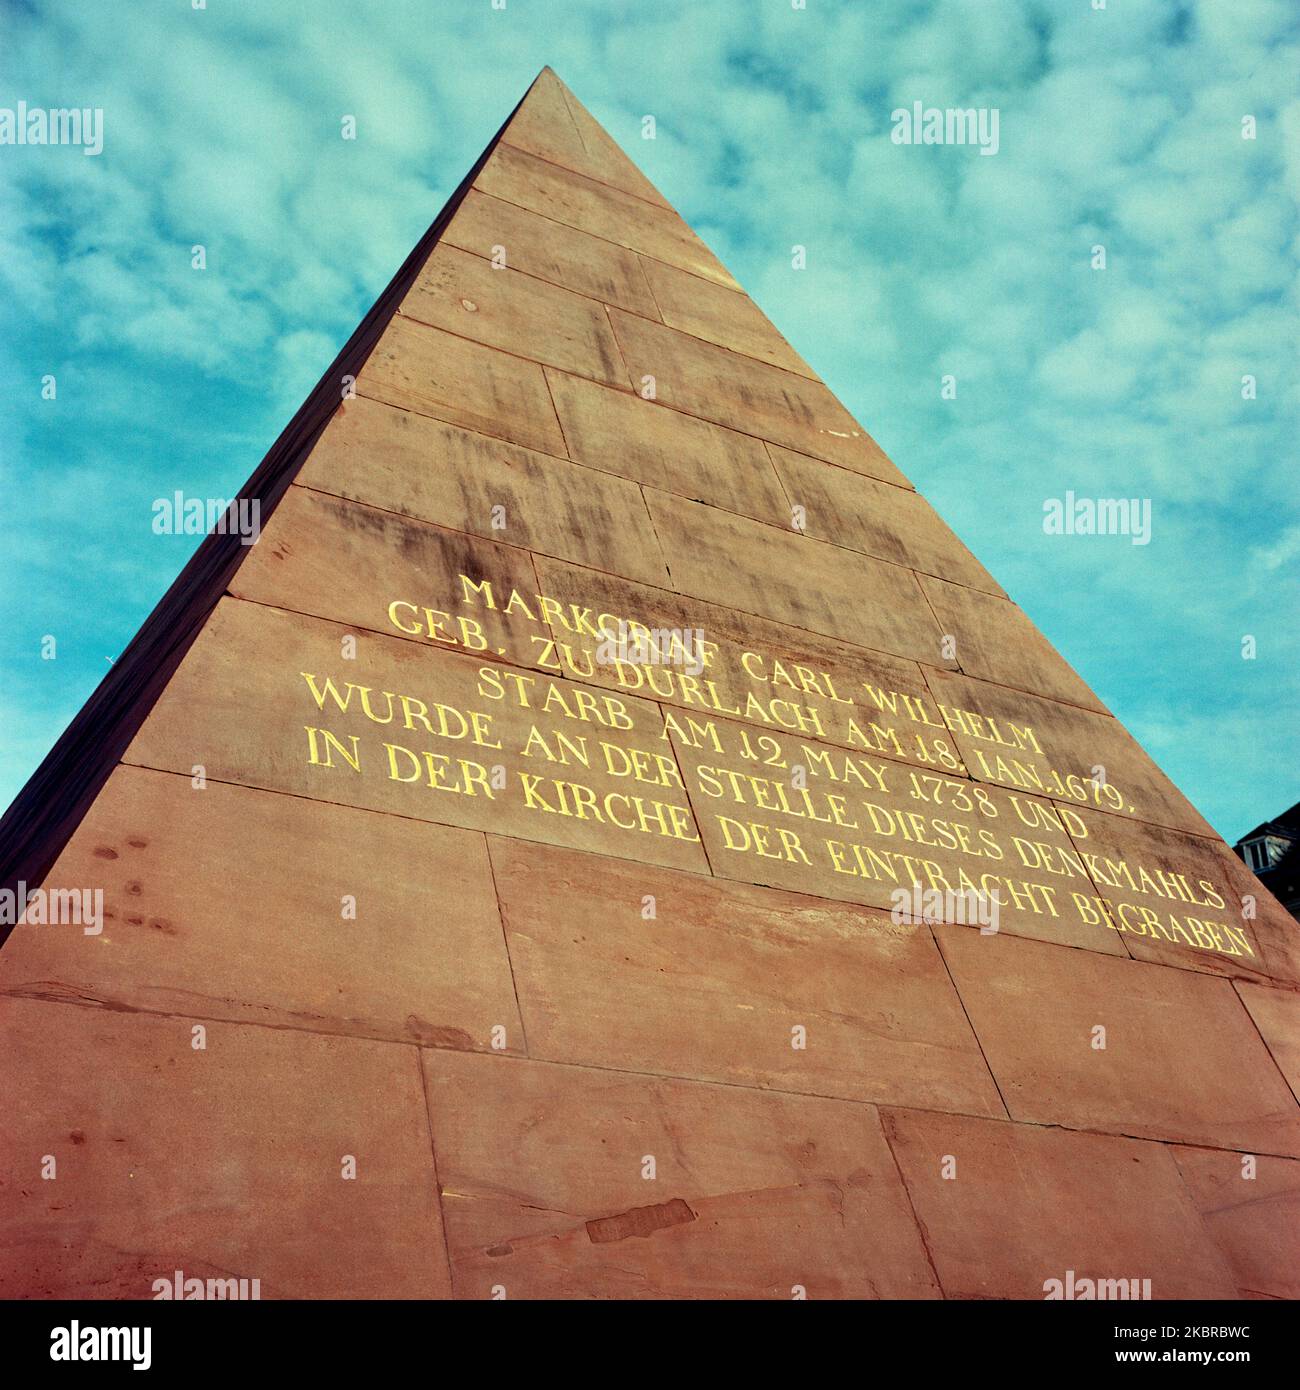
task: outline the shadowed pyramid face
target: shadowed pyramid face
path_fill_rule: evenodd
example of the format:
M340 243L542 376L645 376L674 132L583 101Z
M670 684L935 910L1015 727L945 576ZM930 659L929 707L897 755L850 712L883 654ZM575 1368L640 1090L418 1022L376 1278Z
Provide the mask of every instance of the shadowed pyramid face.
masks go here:
M3 1294L139 1296L232 1272L271 1297L1041 1297L1052 1279L1149 1279L1156 1298L1295 1294L1295 1240L1275 1214L1297 1183L1300 969L1294 925L555 75L547 69L253 480L261 538L212 537L4 824L9 922L27 909L0 956Z

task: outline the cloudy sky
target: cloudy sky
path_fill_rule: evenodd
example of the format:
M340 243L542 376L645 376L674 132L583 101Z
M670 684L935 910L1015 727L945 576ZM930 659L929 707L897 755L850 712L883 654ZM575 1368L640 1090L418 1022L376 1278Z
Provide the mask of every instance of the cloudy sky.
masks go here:
M1300 8L1286 0L958 0L544 0L212 0L0 1L0 105L102 107L104 151L0 146L0 498L0 806L13 797L177 573L196 540L152 534L152 501L175 492L228 497L239 487L539 69L549 62L708 242L792 342L1221 832L1231 839L1300 798L1296 572L1300 557L1297 380ZM890 111L914 104L998 107L1000 150L893 144ZM1043 534L1043 503L1066 495L1150 499L1152 541ZM57 660L40 659L44 636L57 637ZM807 269L791 269L793 245L807 247ZM207 270L191 269L193 245L206 247ZM345 115L356 116L357 139L340 138Z

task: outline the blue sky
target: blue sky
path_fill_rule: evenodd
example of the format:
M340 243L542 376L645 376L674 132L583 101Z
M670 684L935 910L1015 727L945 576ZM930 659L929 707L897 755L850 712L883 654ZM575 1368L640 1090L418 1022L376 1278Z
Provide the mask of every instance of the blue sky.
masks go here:
M708 242L776 323L1203 812L1229 840L1300 798L1296 569L1300 556L1296 369L1300 160L1300 10L1284 0L1050 0L806 0L664 0L383 1L145 0L110 7L73 0L0 0L0 105L103 107L105 150L0 146L0 498L0 805L10 801L177 573L196 540L152 533L154 498L233 495L543 63L549 62ZM914 103L1000 109L1000 151L892 144L890 111ZM1152 541L1043 534L1043 502L1065 496L1150 498ZM206 246L207 270L191 269L192 245ZM356 116L357 140L340 138L342 116ZM794 244L807 247L807 269L790 268ZM957 377L956 399L940 399L944 374ZM40 659L45 635L57 637L57 660ZM1106 246L1106 270L1091 269L1093 245ZM57 377L57 399L41 399L44 375ZM1257 399L1242 399L1242 376L1257 379Z

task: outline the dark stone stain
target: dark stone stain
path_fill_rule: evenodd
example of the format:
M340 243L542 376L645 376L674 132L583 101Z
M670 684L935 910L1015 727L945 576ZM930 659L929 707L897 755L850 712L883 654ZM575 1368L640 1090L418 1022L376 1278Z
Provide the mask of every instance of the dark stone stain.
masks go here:
M677 1198L661 1204L635 1208L618 1215L585 1222L590 1241L594 1244L612 1243L631 1237L646 1237L659 1230L696 1221L696 1214L683 1199Z
M488 1257L501 1257L513 1254L513 1247L509 1244L502 1244L490 1248L485 1251Z
M77 1146L83 1145L86 1141L86 1137L83 1131L73 1129L69 1136L73 1144Z
M475 1051L475 1041L467 1031L458 1028L433 1024L410 1013L405 1020L405 1028L408 1035L417 1042L426 1045L464 1051Z
M133 848L142 848L146 847L148 842L142 838L137 836L127 838L127 844Z
M119 857L117 851L109 847L98 847L93 852L95 857L108 860L114 860Z

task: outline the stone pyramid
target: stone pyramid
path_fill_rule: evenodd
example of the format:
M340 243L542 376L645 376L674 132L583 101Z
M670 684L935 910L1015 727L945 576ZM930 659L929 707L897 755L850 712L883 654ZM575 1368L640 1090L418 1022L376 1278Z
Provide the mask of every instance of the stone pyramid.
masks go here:
M265 1298L1040 1298L1088 1280L1147 1280L1156 1299L1298 1295L1300 943L1283 912L553 73L545 69L241 493L262 524L256 545L221 527L209 537L0 825L0 864L15 926L0 956L0 1293L6 1296L200 1297L244 1279Z

